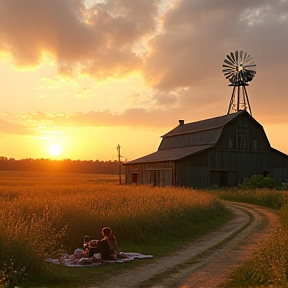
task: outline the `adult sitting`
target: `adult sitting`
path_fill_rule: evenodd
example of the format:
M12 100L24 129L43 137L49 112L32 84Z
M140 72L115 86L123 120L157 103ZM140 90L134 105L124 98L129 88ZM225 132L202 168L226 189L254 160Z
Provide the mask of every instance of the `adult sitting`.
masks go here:
M117 259L118 249L116 238L113 233L110 227L104 227L102 230L103 239L99 240L91 240L89 243L89 257L91 257L95 254L100 253L101 255L101 259L104 260L113 260Z

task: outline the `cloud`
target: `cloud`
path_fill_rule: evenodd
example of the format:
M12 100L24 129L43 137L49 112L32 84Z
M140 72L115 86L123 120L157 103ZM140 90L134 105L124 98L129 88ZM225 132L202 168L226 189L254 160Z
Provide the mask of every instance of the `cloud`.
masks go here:
M264 1L260 0L250 1L246 0L237 2L222 0L218 1L208 0L198 0L190 1L178 1L174 8L169 10L163 20L163 32L150 41L151 51L146 60L145 76L149 84L161 90L165 91L184 86L200 85L204 79L220 77L222 64L227 52L243 49L255 56L260 62L265 56L266 60L265 66L269 66L269 62L277 69L284 72L283 58L287 59L285 49L288 45L288 2L279 0L273 1Z
M58 73L71 75L75 72L89 74L97 78L122 77L137 70L143 70L144 76L149 85L162 91L167 91L182 87L189 87L193 85L201 85L203 79L221 77L221 65L227 53L241 48L252 54L259 63L265 60L263 73L268 73L267 66L284 71L283 58L287 59L285 49L288 43L288 2L283 0L228 1L224 0L188 0L176 1L166 12L158 27L159 19L160 0L108 0L85 7L83 0L1 0L0 5L0 41L2 49L9 50L18 66L40 65L44 52L52 54L58 66ZM147 38L151 39L146 57L139 55L135 49L140 42Z
M177 98L178 104L183 110L183 115L188 108L196 115L210 111L210 117L212 110L226 112L232 92L226 88L228 84L221 71L223 62L229 52L233 52L237 50L243 50L251 54L257 65L257 75L247 89L253 114L266 121L276 119L272 114L277 114L279 121L287 118L288 99L284 92L286 88L286 80L288 60L286 49L288 45L288 1L279 0L273 1L266 0L244 1L184 0L177 1L173 8L168 10L163 19L161 33L150 40L150 52L145 59L144 74L147 84L158 90L158 93L172 93L177 90L182 89Z
M2 115L2 120L0 117L0 131L4 134L8 133L11 134L24 134L26 133L30 135L32 131L37 135L41 132L51 129L57 130L65 128L88 128L111 127L148 127L152 128L159 127L168 127L175 124L175 119L171 118L168 120L162 121L170 115L171 115L171 111L162 110L160 109L146 110L142 108L132 108L124 111L123 113L115 114L108 110L104 111L91 111L87 113L50 113L37 111L13 114L6 115ZM12 124L12 122L17 122L22 124Z
M24 126L24 125L12 123L0 118L0 134L11 134L24 135L31 134L32 131Z
M157 106L162 107L172 107L176 105L177 105L178 102L176 93L166 93L160 92L156 94L155 93L154 97L153 97L155 101Z
M257 73L248 90L252 111L264 118L274 111L283 119L287 113L288 99L285 93L288 61L286 49L288 45L288 0L245 0L239 1L217 0L171 0L169 5L165 1L153 0L108 0L86 6L82 0L0 0L0 49L10 52L18 66L28 66L41 64L43 53L51 54L58 67L58 73L72 76L76 73L88 74L95 78L125 77L128 73L142 72L150 95L142 89L138 102L134 98L128 105L135 107L144 107L143 96L147 100L145 107L151 106L149 110L139 110L140 120L134 119L134 123L140 123L142 118L148 123L155 123L146 116L157 117L164 114L161 109L174 113L188 115L192 110L195 115L211 110L226 112L232 91L227 90L227 83L221 71L223 62L228 52L239 50L244 50L251 54L257 65ZM93 115L85 114L69 115L69 120L79 118L80 123L90 123L91 118L105 124L122 123L126 124L135 111L127 109L122 115L109 112L91 112ZM162 10L164 1L166 3L164 15L159 19ZM83 96L90 96L89 88ZM69 123L63 118L64 123Z
M154 29L155 23L154 18L157 13L157 0L150 1L136 0L131 1L125 0L119 1L111 0L101 3L97 3L87 8L82 0L1 0L0 5L0 41L2 49L9 50L12 55L17 66L23 67L37 65L41 63L44 52L52 55L59 68L59 73L70 74L75 69L85 73L90 73L97 77L119 76L130 72L138 68L142 61L132 50L132 45Z

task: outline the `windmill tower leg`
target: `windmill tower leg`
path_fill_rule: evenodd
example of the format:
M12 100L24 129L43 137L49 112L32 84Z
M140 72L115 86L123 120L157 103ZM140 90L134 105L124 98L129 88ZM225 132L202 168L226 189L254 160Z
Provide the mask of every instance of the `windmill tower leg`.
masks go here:
M244 99L244 104L246 102L247 101L249 112L251 115L252 117L252 111L250 105L248 96L247 91L245 86L243 86L244 98L243 96ZM246 100L245 102L245 98ZM245 106L246 108L246 105Z
M230 114L230 113L232 110L234 100L235 96L235 86L233 86L232 96L231 97L228 110L227 115Z
M240 109L240 86L237 86L237 110L235 111L239 111Z

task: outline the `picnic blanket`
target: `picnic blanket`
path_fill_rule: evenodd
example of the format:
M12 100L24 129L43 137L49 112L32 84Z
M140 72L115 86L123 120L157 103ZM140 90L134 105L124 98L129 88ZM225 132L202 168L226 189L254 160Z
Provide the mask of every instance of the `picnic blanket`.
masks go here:
M115 260L102 260L96 257L83 257L79 259L78 257L75 257L75 254L71 255L67 254L61 254L58 259L53 259L49 258L45 260L47 261L55 264L62 265L69 267L96 267L113 264L119 263L123 263L128 261L132 261L136 259L141 259L150 258L154 257L151 255L147 255L139 253L131 252L119 252L120 256L119 259Z

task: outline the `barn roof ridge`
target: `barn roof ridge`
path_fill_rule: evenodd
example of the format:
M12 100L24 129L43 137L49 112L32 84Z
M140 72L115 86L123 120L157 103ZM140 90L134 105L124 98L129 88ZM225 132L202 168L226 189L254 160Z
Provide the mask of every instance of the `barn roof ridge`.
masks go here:
M234 119L239 115L245 112L249 114L247 111L243 110L237 112L232 114L228 114L207 119L205 119L180 125L177 126L170 131L160 137L163 137L161 138L168 137L193 133L210 130L217 129L222 127ZM216 120L216 123L211 123Z
M200 132L212 130L216 129L223 128L224 125L220 125L218 126L217 126L205 129L205 128L193 131L185 132L181 133L177 133L169 135L166 136L166 135L160 136L163 137L170 137L182 135L195 133ZM191 123L186 123L189 124ZM169 133L168 131L167 135L168 133Z

